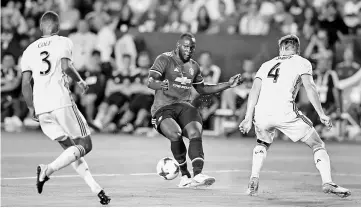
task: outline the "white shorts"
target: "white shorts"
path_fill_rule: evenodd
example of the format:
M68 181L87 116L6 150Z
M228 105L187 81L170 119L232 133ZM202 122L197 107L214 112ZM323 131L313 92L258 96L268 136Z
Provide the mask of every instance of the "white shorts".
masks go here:
M71 137L69 138L74 139L80 137L84 137L90 135L90 130L85 119L78 109L75 105L55 110L51 112L46 113L39 115L39 119L40 125L44 134L50 138L50 139L55 140L59 138L64 138L64 136Z
M301 111L293 111L286 115L281 118L274 116L255 116L255 130L257 139L268 143L272 143L275 135L275 129L277 129L283 133L287 136L294 142L301 140L303 141L307 140L312 131L314 130L312 122L304 115L303 115Z

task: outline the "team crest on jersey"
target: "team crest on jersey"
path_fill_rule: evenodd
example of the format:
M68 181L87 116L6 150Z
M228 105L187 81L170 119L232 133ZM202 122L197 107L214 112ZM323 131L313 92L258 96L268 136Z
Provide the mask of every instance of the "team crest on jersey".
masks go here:
M194 75L194 71L193 68L191 68L190 67L189 72L192 76Z

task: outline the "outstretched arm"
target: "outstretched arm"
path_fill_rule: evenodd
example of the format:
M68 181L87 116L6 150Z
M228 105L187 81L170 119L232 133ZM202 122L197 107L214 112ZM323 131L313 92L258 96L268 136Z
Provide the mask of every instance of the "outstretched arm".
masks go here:
M253 119L254 110L256 105L257 104L261 89L262 84L262 80L260 78L256 78L253 83L253 85L251 91L250 91L247 103L247 109L246 113L245 120L249 120L252 121Z
M194 87L198 93L203 95L217 93L225 90L229 88L230 88L231 84L230 86L229 82L225 82L217 84L206 84L203 82L198 84L193 84Z
M217 93L236 86L240 85L243 81L243 80L240 74L234 75L236 76L231 77L229 81L217 84L205 84L203 80L197 83L193 83L193 86L199 94L205 95L206 94L212 94Z

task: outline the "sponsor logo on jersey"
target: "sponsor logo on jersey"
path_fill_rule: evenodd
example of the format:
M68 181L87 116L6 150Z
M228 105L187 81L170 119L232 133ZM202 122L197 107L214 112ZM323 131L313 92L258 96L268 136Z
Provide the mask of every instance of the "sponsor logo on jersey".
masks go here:
M175 80L175 82L178 82L182 84L183 85L190 84L192 80L186 77L177 77Z
M192 82L192 80L186 77L177 77L175 80L175 82L181 83L179 84L173 83L173 85L172 86L177 88L184 89L191 89L191 86L187 86L187 84L191 84Z

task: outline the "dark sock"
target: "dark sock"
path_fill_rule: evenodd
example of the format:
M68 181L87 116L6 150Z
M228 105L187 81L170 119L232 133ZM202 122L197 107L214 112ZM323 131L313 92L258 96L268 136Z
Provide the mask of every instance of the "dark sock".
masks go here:
M191 176L187 168L186 156L187 150L182 138L178 141L171 141L171 150L176 161L180 164L180 170L182 174L182 176L185 175L187 175L189 179Z
M188 150L189 158L191 159L192 163L194 176L195 176L202 172L202 171L204 164L204 156L202 143L202 139L200 138L192 138L194 139L190 139L189 149Z

